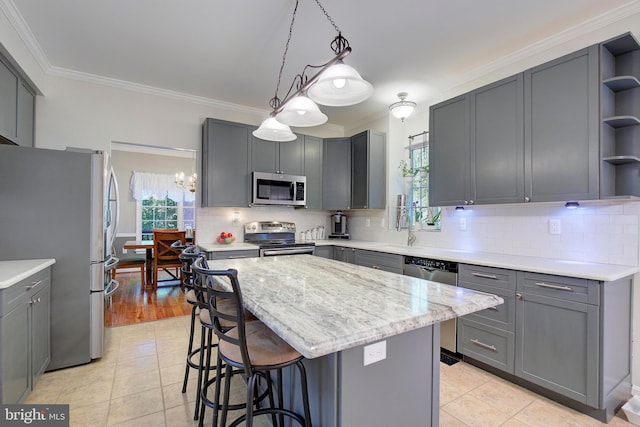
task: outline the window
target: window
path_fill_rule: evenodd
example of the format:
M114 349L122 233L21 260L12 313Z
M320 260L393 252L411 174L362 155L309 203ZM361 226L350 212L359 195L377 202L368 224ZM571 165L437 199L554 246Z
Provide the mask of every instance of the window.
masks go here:
M195 228L195 204L193 200L187 201L184 196L180 200L176 201L171 198L167 195L164 199L157 199L151 196L138 202L140 213L140 221L137 228L141 230L141 240L153 240L153 228L176 228L180 229Z
M429 207L428 187L429 179L429 146L425 137L425 141L415 146L409 145L409 155L412 168L418 171L412 183L410 199L413 224L420 224L426 226L435 226L439 228L440 207Z
M175 183L175 176L171 175L140 172L133 172L131 183L132 194L136 202L136 234L138 240L152 240L154 228L175 228L182 229L195 228L195 193L178 189Z

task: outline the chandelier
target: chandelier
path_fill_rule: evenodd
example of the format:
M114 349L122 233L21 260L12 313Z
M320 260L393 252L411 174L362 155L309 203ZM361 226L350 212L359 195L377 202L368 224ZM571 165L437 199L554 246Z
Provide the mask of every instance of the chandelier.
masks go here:
M195 151L193 154L192 172L191 176L189 176L187 181L185 181L185 176L184 172L180 172L175 174L175 183L178 188L182 190L187 190L187 189L191 192L195 192L196 190L197 175L194 170L196 158L195 157Z
M282 74L284 67L297 11L299 0L296 0L281 64L274 96L269 102L272 111L270 115L253 134L257 138L273 141L292 141L296 138L289 126L300 127L310 127L324 124L329 118L320 110L317 104L328 106L347 106L359 103L370 97L373 92L373 86L361 77L359 73L352 67L344 64L343 60L352 50L347 39L342 36L340 30L321 4L319 0L315 0L317 4L338 34L329 45L336 56L324 64L318 65L306 65L301 73L296 75L283 100L278 97ZM318 70L313 76L308 75L312 71Z

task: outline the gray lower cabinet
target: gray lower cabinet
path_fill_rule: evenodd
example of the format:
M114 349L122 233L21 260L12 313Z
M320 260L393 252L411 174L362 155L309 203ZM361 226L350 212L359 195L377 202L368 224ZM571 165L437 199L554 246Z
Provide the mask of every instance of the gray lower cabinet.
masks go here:
M597 199L598 195L599 149L600 122L599 117L599 65L598 46L596 45L528 70L524 72L525 90L524 98L525 136L525 196L532 202L579 200Z
M232 259L259 257L259 249L250 249L248 250L241 250L219 251L210 251L206 253L207 259L209 260Z
M404 259L402 255L392 254L374 251L360 249L356 249L354 255L353 263L359 265L391 272L399 274L403 274Z
M323 257L329 259L334 259L334 250L333 246L315 246L314 253L315 256L318 256Z
M306 177L306 207L309 209L314 209L318 210L322 209L323 181L323 142L321 138L304 135L304 174Z
M304 167L304 136L298 135L296 140L288 142L277 142L264 140L251 136L251 159L252 165L251 170L260 172L277 173L292 175L303 175Z
M201 207L245 207L249 205L250 199L250 176L249 159L252 127L247 125L208 118L203 125L201 181Z
M326 210L341 210L350 209L351 199L351 138L328 138L323 140L323 171L322 208Z
M351 209L384 209L386 205L386 137L384 133L368 130L351 137Z
M459 265L459 286L499 295L506 301L495 310L485 310L460 318L458 334L458 347L467 360L476 360L497 369L507 377L542 392L559 401L606 422L615 415L615 410L631 395L631 277L611 282L605 282L535 273L465 265Z
M33 388L39 377L48 366L50 359L50 268L47 268L21 281L10 287L0 290L0 403L5 404L13 404L22 402Z
M333 259L336 260L351 263L355 263L355 257L356 249L348 247L338 246L334 246L333 253Z

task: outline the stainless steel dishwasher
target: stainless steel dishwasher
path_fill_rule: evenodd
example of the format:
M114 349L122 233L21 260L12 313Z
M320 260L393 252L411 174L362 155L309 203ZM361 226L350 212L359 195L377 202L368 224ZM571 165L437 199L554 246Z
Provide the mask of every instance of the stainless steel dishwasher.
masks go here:
M409 276L446 284L448 285L457 286L458 270L458 263L447 261L443 261L432 259L409 256L405 256L404 261L403 274ZM457 354L456 338L457 330L457 319L453 319L442 322L440 328L440 347Z

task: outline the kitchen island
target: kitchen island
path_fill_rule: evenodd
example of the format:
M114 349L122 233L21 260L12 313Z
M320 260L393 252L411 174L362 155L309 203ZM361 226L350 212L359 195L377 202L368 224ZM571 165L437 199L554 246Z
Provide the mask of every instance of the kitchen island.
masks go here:
M308 255L293 255L247 259L207 261L211 269L237 268L245 306L249 310L306 358L314 426L372 427L394 425L437 426L439 409L439 322L502 304L503 300L497 296ZM295 383L284 379L285 387Z

